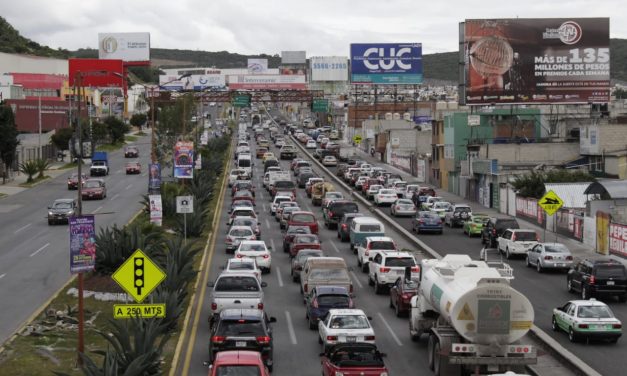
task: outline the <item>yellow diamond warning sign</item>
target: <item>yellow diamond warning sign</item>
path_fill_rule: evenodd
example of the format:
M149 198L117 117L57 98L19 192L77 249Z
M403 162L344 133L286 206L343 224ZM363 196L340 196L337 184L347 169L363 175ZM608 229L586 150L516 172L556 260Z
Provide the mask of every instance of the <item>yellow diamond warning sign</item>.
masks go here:
M543 208L544 211L549 215L553 215L563 206L563 202L561 198L557 194L550 190L538 201L538 205Z
M465 303L462 309L459 313L457 319L458 320L474 320L474 316L468 304L469 303Z
M115 271L112 277L126 292L134 298L137 303L141 303L166 277L166 274L149 258L142 251L138 249Z

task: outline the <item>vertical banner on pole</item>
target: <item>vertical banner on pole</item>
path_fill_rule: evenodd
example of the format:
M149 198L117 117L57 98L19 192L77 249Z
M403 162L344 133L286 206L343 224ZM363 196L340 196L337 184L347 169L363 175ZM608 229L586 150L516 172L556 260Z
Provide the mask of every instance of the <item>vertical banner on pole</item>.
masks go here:
M161 195L149 195L150 211L150 222L156 224L157 226L161 226L163 213L162 212L162 204Z
M96 252L95 237L95 220L93 215L78 216L71 217L69 225L70 235L70 270L72 274L92 271L95 267Z

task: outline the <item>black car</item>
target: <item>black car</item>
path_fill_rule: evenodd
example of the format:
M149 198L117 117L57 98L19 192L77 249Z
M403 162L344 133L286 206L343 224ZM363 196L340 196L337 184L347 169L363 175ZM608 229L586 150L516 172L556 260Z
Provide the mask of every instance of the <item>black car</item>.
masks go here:
M582 300L586 300L592 297L603 296L617 296L620 302L627 302L627 274L625 266L618 261L608 258L602 258L594 259L586 258L575 265L567 274L567 287L569 292L580 292Z
M347 200L333 200L327 207L323 212L324 226L330 229L338 224L343 215L347 213L358 213L359 211L358 206L355 202Z
M346 242L349 240L350 230L351 223L354 218L365 216L360 213L345 213L342 217L338 224L337 232L337 236L341 242Z
M245 350L256 351L260 353L265 364L271 372L273 365L273 348L272 331L269 324L277 321L274 317L268 318L264 311L253 309L223 309L220 314L219 317L212 327L209 349L210 362L214 361L216 353L223 351L238 350Z
M505 230L510 229L519 229L520 227L518 223L514 218L506 217L501 218L497 217L491 217L488 221L482 228L481 237L482 244L487 244L491 248L497 248L497 239L502 235Z
M318 321L325 316L326 316L330 309L349 309L353 308L353 302L346 287L334 286L317 286L312 288L311 292L305 296L306 316L308 323L309 329L313 330L318 328Z
M305 188L309 178L317 177L316 176L314 173L310 172L304 172L298 175L298 187L301 188Z
M75 199L56 199L52 205L48 207L48 224L51 225L58 223L69 223L69 218L74 215L78 207L77 203Z

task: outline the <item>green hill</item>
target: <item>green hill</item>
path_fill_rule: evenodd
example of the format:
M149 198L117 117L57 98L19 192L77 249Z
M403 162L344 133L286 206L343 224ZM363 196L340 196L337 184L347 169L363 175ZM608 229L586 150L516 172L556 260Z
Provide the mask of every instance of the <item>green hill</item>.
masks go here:
M39 56L65 59L69 57L69 52L63 49L55 50L46 46L43 46L31 40L20 35L18 31L2 17L0 15L0 52L16 54L27 54Z

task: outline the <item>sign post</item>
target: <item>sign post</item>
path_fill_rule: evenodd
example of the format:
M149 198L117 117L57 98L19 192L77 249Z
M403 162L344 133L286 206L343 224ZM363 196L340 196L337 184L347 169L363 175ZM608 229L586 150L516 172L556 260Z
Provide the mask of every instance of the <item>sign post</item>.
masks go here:
M328 99L320 98L316 98L318 99L313 99L312 104L312 112L328 112Z
M356 135L353 137L353 141L356 145L360 145L362 140L362 136L360 135Z
M232 103L233 107L249 107L250 103L250 95L234 95L232 99Z
M545 211L548 216L554 216L557 211L563 206L563 201L557 194L550 190L539 200L538 205ZM555 236L555 240L557 243L557 238L556 221L554 217L553 222ZM546 225L545 227L544 238L546 238ZM542 240L546 241L546 239Z
M187 213L193 213L193 196L176 196L177 208L177 213L184 214L184 241L186 244L187 230L186 221L186 217Z

